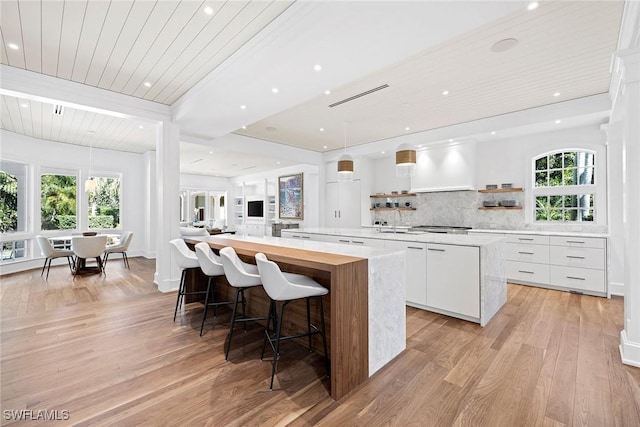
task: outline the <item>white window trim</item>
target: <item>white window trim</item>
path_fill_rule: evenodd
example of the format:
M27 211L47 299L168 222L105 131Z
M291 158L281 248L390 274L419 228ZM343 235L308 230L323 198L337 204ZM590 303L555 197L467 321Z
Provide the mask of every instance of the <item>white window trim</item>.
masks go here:
M557 225L562 224L588 226L593 225L602 226L607 225L607 197L606 186L607 170L606 148L603 146L583 146L581 147L572 147L554 148L550 150L532 155L529 164L529 186L530 190L528 199L530 208L527 213L530 223L544 225L550 224ZM539 187L535 187L536 159L552 154L573 151L584 151L593 153L595 156L594 175L594 184L565 186ZM536 196L561 195L575 195L578 194L594 194L594 221L590 222L578 221L536 221Z

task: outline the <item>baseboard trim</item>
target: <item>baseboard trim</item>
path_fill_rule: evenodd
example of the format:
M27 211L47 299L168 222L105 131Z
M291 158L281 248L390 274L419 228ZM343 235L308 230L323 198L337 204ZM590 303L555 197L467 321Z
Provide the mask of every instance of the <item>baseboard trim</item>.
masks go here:
M610 291L610 295L619 296L624 296L624 285L623 283L619 283L611 282L609 286Z
M624 329L620 334L620 349L621 359L623 363L631 366L640 367L640 343L633 342L629 341L629 340Z

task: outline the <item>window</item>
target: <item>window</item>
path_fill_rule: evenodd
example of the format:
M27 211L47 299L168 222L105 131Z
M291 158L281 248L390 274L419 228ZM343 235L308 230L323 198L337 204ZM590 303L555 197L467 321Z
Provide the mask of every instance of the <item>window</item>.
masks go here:
M0 161L0 233L26 231L26 166L22 164L5 161Z
M0 247L1 261L4 262L11 261L22 258L26 257L26 248L27 240L18 240L16 241L4 241L0 242Z
M53 174L45 173L41 175L41 226L42 230L46 230L77 229L77 224L76 183L77 179L75 175L61 174Z
M120 228L120 198L121 181L119 178L107 177L93 177L96 182L96 187L94 191L88 193L88 227L91 229L95 228L100 229L115 229Z
M564 150L546 154L534 159L534 177L535 221L562 222L594 222L596 215L596 182L595 153L590 151Z

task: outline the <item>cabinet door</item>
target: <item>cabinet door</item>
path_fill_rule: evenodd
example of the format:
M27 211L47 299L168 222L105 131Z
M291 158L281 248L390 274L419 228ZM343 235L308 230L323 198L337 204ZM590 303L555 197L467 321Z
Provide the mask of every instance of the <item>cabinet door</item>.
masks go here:
M427 305L431 307L476 318L480 318L480 278L479 247L474 247L434 244L427 244Z
M396 250L404 250L406 255L405 260L406 294L406 301L410 304L417 304L423 306L427 306L427 256L426 254L427 244L423 243L392 241L385 241L385 248Z
M326 184L326 193L325 214L326 222L328 227L348 228L359 228L361 224L360 187L360 181L341 181L337 182L331 182Z

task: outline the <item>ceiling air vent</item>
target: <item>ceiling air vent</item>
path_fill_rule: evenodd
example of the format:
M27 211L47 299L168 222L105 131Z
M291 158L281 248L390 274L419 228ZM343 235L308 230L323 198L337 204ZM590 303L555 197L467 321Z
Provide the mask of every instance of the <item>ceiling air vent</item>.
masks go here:
M58 116L62 116L63 114L63 108L65 108L61 105L54 105L53 108L53 114Z
M389 87L388 83L383 85L379 86L366 91L344 99L329 105L330 108L332 108L351 101L378 91Z

